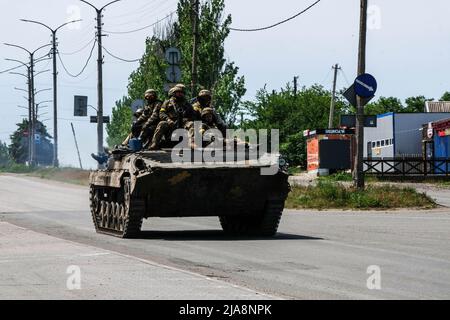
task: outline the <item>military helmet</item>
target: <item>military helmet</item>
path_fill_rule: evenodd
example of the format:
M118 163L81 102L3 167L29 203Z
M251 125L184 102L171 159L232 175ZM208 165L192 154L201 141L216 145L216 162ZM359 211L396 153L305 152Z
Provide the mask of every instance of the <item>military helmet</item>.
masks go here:
M171 88L168 92L169 97L175 96L174 95L177 90L177 89L178 88L175 87Z
M210 91L208 90L202 90L198 93L198 97L211 97L212 95Z
M204 108L201 113L201 117L203 117L208 114L210 114L214 116L214 113L213 109L208 107L209 108Z
M178 84L174 86L180 89L184 92L186 90L186 86L183 84Z
M144 110L143 108L138 108L134 114L135 117L139 117L143 114Z
M155 94L155 95L157 94L156 90L153 89L149 89L145 91L144 96L151 94Z
M177 92L183 92L184 94L185 90L185 86L183 85L177 85L175 86L169 90L170 91L168 93L169 97L175 96L173 95Z

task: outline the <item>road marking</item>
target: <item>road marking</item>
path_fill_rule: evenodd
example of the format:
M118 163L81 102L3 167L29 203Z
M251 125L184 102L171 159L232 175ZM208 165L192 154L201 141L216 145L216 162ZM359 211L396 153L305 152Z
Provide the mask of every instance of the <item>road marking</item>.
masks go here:
M88 244L81 243L74 241L43 233L26 228L21 228L23 229L60 240L64 242L71 243L75 245L94 249L93 252L99 249L105 252L103 253L95 252L91 255L107 255L111 254L123 257L144 263L153 266L177 272L180 272L184 274L203 279L216 284L214 288L230 287L251 293L254 295L258 295L274 300L282 300L286 298L277 296L262 292L239 285L197 273L179 268L155 262L150 260L129 255L125 254L115 251L98 247ZM12 225L18 228L15 224L8 222L3 222L3 223ZM86 254L82 255L74 255L77 256L86 256Z
M106 252L98 252L98 253L82 254L79 256L86 257L90 257L99 256L110 255L110 253Z

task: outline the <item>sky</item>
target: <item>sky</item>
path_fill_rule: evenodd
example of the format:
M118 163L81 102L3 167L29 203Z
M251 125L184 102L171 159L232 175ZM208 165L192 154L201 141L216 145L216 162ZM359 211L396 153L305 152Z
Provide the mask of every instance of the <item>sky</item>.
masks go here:
M246 80L247 93L245 99L252 100L257 90L267 85L268 90L281 88L295 76L299 76L299 85L309 86L316 83L332 89L332 66L338 62L342 69L338 76L338 90L349 85L356 77L359 22L359 0L323 0L304 15L272 29L258 32L232 32L225 44L226 58L236 63ZM450 22L448 15L450 4L449 0L369 0L367 51L367 71L378 79L378 96L394 96L401 99L419 95L437 99L446 91L450 91ZM70 73L76 74L83 68L89 55L95 33L95 10L77 0L0 0L0 72L18 64L3 60L9 58L27 61L27 55L21 50L5 46L4 42L22 45L31 51L51 41L49 31L38 25L21 22L21 18L37 20L54 27L71 20L80 18L84 21L58 31L59 50L64 64ZM96 49L82 76L74 78L67 74L59 61L58 111L59 157L61 165L78 167L78 160L70 124L74 124L84 168L95 168L95 162L89 154L96 151L96 124L89 124L89 118L73 117L73 95L88 95L88 103L95 106L97 102L96 85ZM312 4L316 0L225 0L225 12L232 15L232 28L255 28L270 25L291 16ZM123 0L108 7L104 14L104 32L134 30L154 23L176 9L177 0ZM10 143L10 136L27 111L17 106L27 106L26 93L13 88L26 88L25 77L5 73L0 75L0 141ZM126 94L129 74L139 66L137 62L122 62L105 54L104 75L104 113L109 116L116 101ZM104 47L115 55L128 60L139 59L144 52L146 36L151 36L153 27L127 34L110 34L104 38ZM41 120L46 124L49 132L53 132L53 103L43 103ZM36 90L52 88L51 71L36 76ZM52 91L43 91L36 97L36 102L52 100ZM36 71L51 69L49 62L40 62ZM105 5L108 0L90 0L98 7ZM47 48L38 53L47 54ZM89 115L94 115L95 111L89 110ZM15 71L26 72L24 68Z

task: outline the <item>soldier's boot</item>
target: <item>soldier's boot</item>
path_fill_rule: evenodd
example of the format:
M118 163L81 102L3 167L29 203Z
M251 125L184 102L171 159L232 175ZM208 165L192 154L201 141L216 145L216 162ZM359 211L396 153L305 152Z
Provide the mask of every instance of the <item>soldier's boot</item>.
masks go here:
M149 147L148 149L151 150L158 150L160 149L158 145L156 143L152 143Z
M132 133L130 133L127 137L122 143L123 146L128 146L128 144L130 140L132 137Z
M105 154L97 155L93 153L92 152L91 156L93 159L97 161L100 165L105 164L108 160L108 156Z

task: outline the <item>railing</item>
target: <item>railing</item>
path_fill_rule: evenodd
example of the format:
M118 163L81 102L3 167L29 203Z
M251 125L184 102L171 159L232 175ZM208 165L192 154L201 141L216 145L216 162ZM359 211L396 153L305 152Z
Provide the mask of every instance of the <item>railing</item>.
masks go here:
M373 157L371 158L365 158L363 161L365 174L372 174L384 176L385 175L397 175L401 176L422 175L441 175L450 176L450 158L440 158L426 159L413 157L377 158Z

